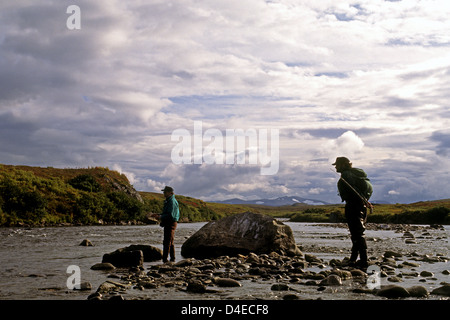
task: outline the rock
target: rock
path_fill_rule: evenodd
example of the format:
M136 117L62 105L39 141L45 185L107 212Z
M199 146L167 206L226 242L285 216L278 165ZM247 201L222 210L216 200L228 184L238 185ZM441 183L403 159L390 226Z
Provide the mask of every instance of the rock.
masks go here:
M96 292L99 293L108 293L114 291L118 291L118 290L127 288L127 286L113 281L108 280L104 282L98 287L98 288Z
M391 258L384 258L383 261L383 265L387 265L393 267L397 267L397 263L396 263L395 259Z
M94 265L89 269L95 270L99 270L110 271L115 269L114 265L113 265L110 263L98 263Z
M246 259L246 262L249 263L260 263L260 259L259 258L255 253L251 252Z
M403 235L404 238L414 238L414 236L410 231L406 231Z
M311 254L305 254L305 260L310 263L320 263L318 264L322 263L322 260Z
M428 297L428 292L426 288L422 286L414 286L412 287L407 289L407 290L411 297L418 297L416 298Z
M205 293L206 291L206 285L204 285L201 281L197 280L191 280L193 281L189 281L188 284L186 291L188 292L195 293Z
M401 282L403 281L400 277L394 276L390 277L387 279L389 282Z
M351 279L352 277L352 273L349 271L347 270L335 269L331 271L331 274L334 274L338 276L343 280Z
M81 246L93 246L93 244L90 240L86 239L85 239L78 245Z
M332 274L327 277L327 278L322 280L320 283L320 285L331 286L341 286L342 284L342 280L338 275Z
M448 284L445 285L440 287L433 290L432 290L431 294L439 295L450 296L450 285Z
M289 291L290 289L290 287L286 284L276 283L278 284L274 284L271 286L271 290L274 291Z
M95 292L88 296L87 300L101 300L102 298L102 294L98 292Z
M388 298L398 298L409 297L410 295L408 291L404 288L400 286L396 285L387 285L389 286L384 286L380 289L377 291L377 295L380 296Z
M120 268L123 267L131 267L142 266L144 261L143 254L141 250L131 251L126 251L122 249L119 249L111 253L103 255L102 263L110 263L116 267Z
M161 249L148 245L131 245L129 246L121 249L126 252L129 251L135 251L139 250L143 252L144 262L149 262L158 261L162 259L162 257L163 253Z
M364 288L356 288L351 291L354 293L371 294L375 293L374 292L374 289Z
M444 270L443 272L442 270L442 274L446 275L450 275L450 271L448 270Z
M357 269L353 269L350 271L352 275L352 277L357 278L364 278L368 276L366 273L361 270Z
M184 268L183 267L191 266L193 263L192 259L184 259L174 264L175 268L176 267Z
M418 277L419 275L419 273L417 272L402 272L402 276L407 277Z
M240 287L242 286L240 282L236 280L229 278L215 278L214 281L215 284L220 287Z
M389 250L385 252L384 255L385 258L402 257L402 254L397 252L391 251L389 251Z
M247 255L251 252L258 254L275 252L285 255L293 256L302 254L296 245L291 228L267 215L248 212L230 216L217 221L211 221L184 242L181 249L181 253L183 257L207 258L211 257L228 256L235 256L239 254Z
M84 291L88 291L92 289L92 286L90 282L82 282L78 285L74 286L74 290Z
M405 260L402 264L403 266L412 267L420 267L420 264L412 262L406 261Z
M299 300L300 298L295 294L287 294L285 295L284 295L282 299L285 300Z
M421 272L420 275L420 276L425 277L433 277L434 275L432 272L426 271L425 270Z

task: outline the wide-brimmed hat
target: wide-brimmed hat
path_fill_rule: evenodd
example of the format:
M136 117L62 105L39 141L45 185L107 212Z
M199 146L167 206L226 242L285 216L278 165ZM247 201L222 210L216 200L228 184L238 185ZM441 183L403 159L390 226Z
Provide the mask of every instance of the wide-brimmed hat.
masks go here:
M333 165L342 164L350 164L350 160L348 158L344 157L337 157L335 163L331 164Z

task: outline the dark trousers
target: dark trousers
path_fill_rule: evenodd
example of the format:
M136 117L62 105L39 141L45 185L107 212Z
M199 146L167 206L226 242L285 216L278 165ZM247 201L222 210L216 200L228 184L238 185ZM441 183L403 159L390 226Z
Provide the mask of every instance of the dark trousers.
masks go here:
M164 227L164 231L163 250L163 261L167 263L169 254L170 254L170 257L171 261L175 261L175 248L174 243L175 231L177 227L177 222L172 222L172 223Z
M361 262L364 264L367 264L367 246L364 233L366 228L365 227L366 220L367 216L367 208L360 202L347 202L345 208L345 214L351 236L352 246L350 261L356 261L359 253Z

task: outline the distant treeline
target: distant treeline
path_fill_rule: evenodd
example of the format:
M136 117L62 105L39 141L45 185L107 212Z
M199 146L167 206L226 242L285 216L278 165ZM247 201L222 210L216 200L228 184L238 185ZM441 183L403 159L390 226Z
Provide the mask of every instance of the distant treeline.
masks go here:
M450 224L450 208L442 205L439 205L429 208L414 209L414 207L404 209L400 212L396 213L395 205L383 205L379 206L375 206L375 211L367 216L367 222L376 223L410 224ZM330 209L329 206L325 208L308 208L301 212L293 214L290 218L290 221L297 222L344 222L346 221L343 207Z

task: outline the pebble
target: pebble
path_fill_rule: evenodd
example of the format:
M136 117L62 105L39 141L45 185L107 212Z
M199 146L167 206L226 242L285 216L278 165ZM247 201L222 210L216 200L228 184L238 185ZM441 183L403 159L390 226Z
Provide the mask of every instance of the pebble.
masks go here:
M450 296L450 284L446 284L446 285L440 287L433 290L432 290L431 294L439 295Z
M420 274L420 276L425 277L432 277L435 275L431 272L427 271L422 271Z
M405 261L400 265L410 267L420 267L420 264L412 262L406 261Z
M394 251L389 251L389 250L385 252L384 255L385 258L402 257L402 254Z
M94 265L89 269L94 270L101 270L110 271L115 269L114 265L113 265L110 263L98 263Z
M396 285L388 285L390 286L385 286L380 289L377 291L377 295L380 296L388 298L396 298L409 297L410 293L404 288L400 286Z
M427 290L424 286L414 286L407 289L407 290L411 297L415 297L420 298L428 297L429 294Z
M288 285L284 284L274 284L271 286L271 290L274 291L289 291L291 289Z
M215 284L220 287L240 287L243 285L238 281L233 279L227 278L215 278L214 281Z
M351 271L352 277L357 278L366 278L367 276L368 275L364 272L358 269L352 269Z
M93 246L93 244L89 239L85 239L78 245L81 246Z
M391 277L390 276L387 280L390 282L400 282L404 281L399 277L395 276Z
M186 290L187 292L196 293L206 293L206 285L204 285L201 281L197 280L194 280L189 282Z
M332 274L327 277L327 278L322 280L320 283L320 285L337 286L341 286L342 284L342 279L338 275Z

